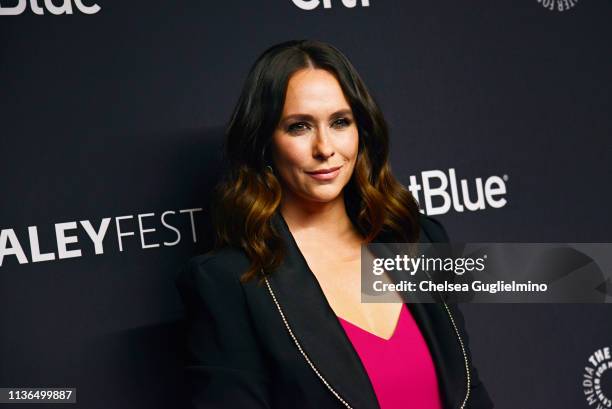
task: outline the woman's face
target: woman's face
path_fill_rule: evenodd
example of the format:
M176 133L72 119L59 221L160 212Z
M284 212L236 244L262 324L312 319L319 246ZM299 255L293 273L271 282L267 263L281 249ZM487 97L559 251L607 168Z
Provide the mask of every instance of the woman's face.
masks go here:
M357 156L359 139L357 127L350 107L335 76L326 70L307 68L298 71L291 76L287 88L286 97L281 118L273 135L272 154L275 174L280 177L285 193L293 194L304 200L318 202L329 202L339 197L352 175Z

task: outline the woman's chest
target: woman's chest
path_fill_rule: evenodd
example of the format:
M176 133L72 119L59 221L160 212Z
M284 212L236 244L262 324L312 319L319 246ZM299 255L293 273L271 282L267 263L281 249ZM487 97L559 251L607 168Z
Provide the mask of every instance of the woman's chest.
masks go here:
M362 274L367 273L367 269L361 267L368 263L370 253L361 254L360 248L354 249L327 250L323 247L315 247L302 252L324 295L335 315L381 338L388 339L393 334L398 321L402 304L401 296L394 297L396 302L362 302Z

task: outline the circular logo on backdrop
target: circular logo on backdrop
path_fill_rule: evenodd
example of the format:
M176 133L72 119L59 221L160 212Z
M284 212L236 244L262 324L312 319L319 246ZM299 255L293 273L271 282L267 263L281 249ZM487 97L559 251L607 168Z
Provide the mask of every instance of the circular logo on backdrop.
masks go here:
M543 7L552 11L556 10L557 11L564 11L568 10L572 8L577 4L579 0L537 0Z
M587 364L584 369L582 385L583 389L588 405L597 408L612 408L612 352L610 347L605 347L597 350L588 357Z

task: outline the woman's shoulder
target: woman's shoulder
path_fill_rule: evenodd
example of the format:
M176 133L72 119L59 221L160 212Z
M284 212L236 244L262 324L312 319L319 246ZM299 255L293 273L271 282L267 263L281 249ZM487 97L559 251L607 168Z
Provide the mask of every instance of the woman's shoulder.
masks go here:
M432 243L439 242L449 242L450 240L446 230L442 223L438 220L434 218L423 213L419 213L419 218L420 232L421 240L427 240Z
M202 254L194 256L185 262L180 270L176 280L177 286L181 289L199 287L206 285L211 286L214 282L214 287L225 290L238 284L240 275L247 269L250 263L247 256L242 250L232 246L225 246L219 249L212 250Z

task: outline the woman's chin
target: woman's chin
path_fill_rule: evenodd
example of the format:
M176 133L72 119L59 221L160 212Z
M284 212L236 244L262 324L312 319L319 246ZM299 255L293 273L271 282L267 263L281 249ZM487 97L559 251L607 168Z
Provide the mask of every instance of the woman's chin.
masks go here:
M341 195L341 190L336 189L318 189L314 192L310 192L310 194L304 196L309 200L314 202L325 203L334 201L338 199Z

